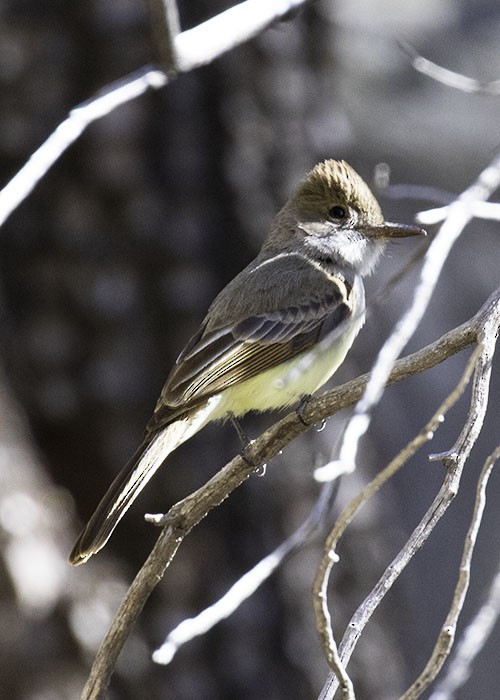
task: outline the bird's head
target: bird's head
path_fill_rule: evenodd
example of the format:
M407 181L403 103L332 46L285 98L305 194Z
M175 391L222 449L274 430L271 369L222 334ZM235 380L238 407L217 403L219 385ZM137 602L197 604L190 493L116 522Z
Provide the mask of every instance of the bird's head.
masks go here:
M386 242L390 239L426 234L418 227L386 222L379 204L369 187L353 168L344 161L327 160L318 164L310 171L293 196L277 216L266 245L283 250L299 250L307 252L317 259L326 259L351 268L363 276L371 272L383 251Z

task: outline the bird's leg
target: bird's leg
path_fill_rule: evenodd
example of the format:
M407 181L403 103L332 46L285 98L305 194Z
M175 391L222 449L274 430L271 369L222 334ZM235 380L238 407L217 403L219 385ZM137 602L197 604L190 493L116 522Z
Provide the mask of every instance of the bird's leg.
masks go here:
M306 420L304 416L304 410L307 405L312 398L312 394L304 394L301 398L298 405L296 409L297 416L304 426L309 427L311 426L311 423Z
M240 440L243 450L247 449L251 443L251 441L243 429L240 423L234 414L235 413L229 412L228 417L237 433L238 437Z
M252 442L248 436L243 429L240 423L234 414L231 411L228 415L228 418L232 424L239 438L242 448L241 455L244 460L251 466L259 467L259 466L252 457L251 452L251 448Z

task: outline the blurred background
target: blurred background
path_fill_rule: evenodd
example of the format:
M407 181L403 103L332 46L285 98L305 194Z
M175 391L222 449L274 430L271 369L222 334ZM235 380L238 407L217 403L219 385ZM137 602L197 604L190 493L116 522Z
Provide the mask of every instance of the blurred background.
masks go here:
M0 238L0 290L2 383L0 400L0 697L11 700L72 700L78 698L96 649L128 585L148 554L157 534L143 519L143 512L161 512L203 483L239 450L238 440L228 426L210 427L176 452L121 523L106 549L85 566L73 570L65 561L74 539L114 476L135 449L173 361L202 318L211 299L257 252L272 217L304 174L318 159L346 158L370 183L377 163L390 165L392 183L432 186L450 194L462 191L490 161L500 144L499 98L459 93L415 72L396 41L405 38L427 57L451 69L485 81L500 78L500 5L492 0L320 0L209 66L185 75L163 90L142 96L89 127L4 225ZM154 666L149 655L177 623L218 599L233 581L284 539L306 516L320 490L311 477L315 466L330 457L347 416L332 417L323 432L311 430L269 465L265 477L250 479L187 538L167 575L152 596L122 654L109 693L110 699L291 700L316 698L328 672L314 627L311 588L321 543L302 549L231 618L181 650L169 667ZM74 107L104 86L155 59L147 5L138 0L39 3L32 0L5 1L0 10L0 163L3 186ZM489 415L465 473L461 492L427 544L394 587L362 637L350 666L359 699L394 699L423 668L450 604L480 466L499 441L500 380L494 367ZM450 448L462 427L468 404L468 395L452 411L429 448L418 455L355 520L339 547L340 562L333 575L331 608L337 636L426 510L442 480L442 465L427 461L427 454ZM359 471L342 482L336 512L422 427L457 381L467 360L465 352L428 373L388 389L363 444ZM454 248L425 319L406 351L418 349L472 316L499 284L499 224L474 220ZM336 379L337 384L368 370L378 348L408 304L419 269L414 269L381 307L375 300L389 278L407 262L418 244L407 240L391 246L378 274L368 281L369 320ZM480 603L497 566L500 523L496 506L500 479L494 475L461 628ZM456 697L471 700L497 696L499 632L495 632L476 665L473 679ZM235 3L219 0L179 0L182 28L187 29ZM434 203L379 195L387 219L411 223L416 212ZM243 425L252 437L272 422L269 416L248 418Z

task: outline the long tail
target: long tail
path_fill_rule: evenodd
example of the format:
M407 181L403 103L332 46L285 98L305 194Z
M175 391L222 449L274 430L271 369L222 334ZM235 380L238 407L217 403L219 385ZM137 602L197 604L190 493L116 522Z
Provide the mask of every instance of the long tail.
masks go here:
M145 441L111 484L89 521L79 536L69 556L69 562L75 566L85 562L94 554L104 547L121 518L170 453L197 432L208 422L211 412L205 407L186 415L167 426L152 439Z

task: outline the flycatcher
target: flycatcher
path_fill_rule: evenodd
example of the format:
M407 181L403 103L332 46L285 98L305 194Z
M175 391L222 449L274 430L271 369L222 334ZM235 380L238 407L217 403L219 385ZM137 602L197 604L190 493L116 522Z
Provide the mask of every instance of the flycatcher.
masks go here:
M330 378L342 362L364 322L365 304L362 277L373 271L388 239L425 234L421 228L385 222L379 203L363 179L344 161L327 160L315 166L272 222L271 229L257 257L224 288L213 302L199 330L180 354L167 379L145 433L144 441L130 461L114 480L78 539L70 555L70 562L75 565L85 562L105 545L120 519L169 454L211 421L241 416L250 411L265 411L284 408L313 393Z

